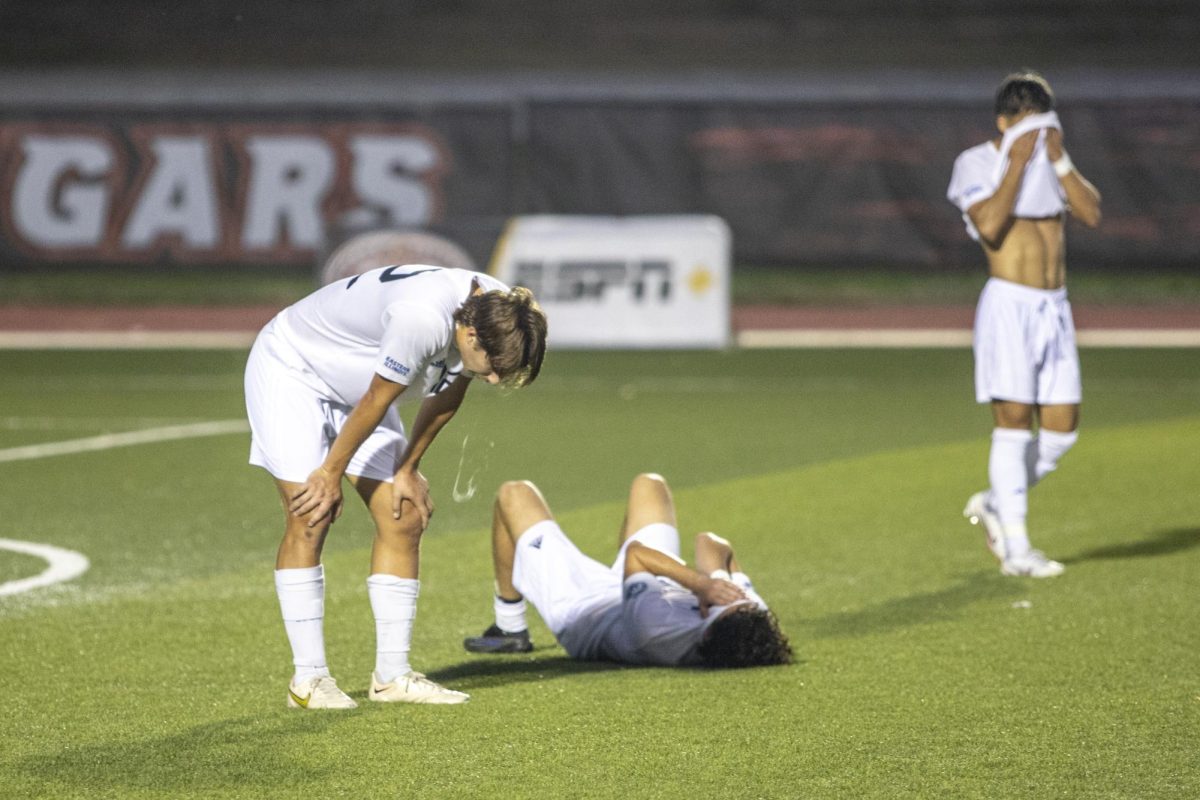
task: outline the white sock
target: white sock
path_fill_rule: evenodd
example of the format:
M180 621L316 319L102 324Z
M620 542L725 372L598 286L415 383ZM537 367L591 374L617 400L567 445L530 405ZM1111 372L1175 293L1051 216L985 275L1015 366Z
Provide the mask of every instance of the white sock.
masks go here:
M407 579L387 574L374 574L367 578L368 593L376 624L377 648L375 672L380 683L388 683L411 671L408 657L411 646L412 631L420 582L416 579Z
M993 431L989 462L989 476L991 487L990 500L1005 531L1006 551L1010 555L1020 555L1029 550L1028 538L1025 526L1028 508L1029 477L1027 463L1029 452L1033 444L1032 433L1027 430L997 428Z
M1058 461L1067 453L1076 442L1078 438L1078 432L1065 433L1041 429L1035 441L1035 456L1031 460L1033 464L1030 473L1030 483L1031 487L1040 481L1048 474L1056 469Z
M524 598L514 602L507 601L494 594L494 608L496 625L502 631L508 633L518 633L527 629L527 625L525 617L527 605Z
M1018 523L1002 523L1006 558L1018 558L1028 554L1031 548L1025 522Z
M326 661L323 631L324 580L323 564L308 568L279 569L274 572L275 584L285 628L293 654L294 672L293 685L313 677L330 675Z

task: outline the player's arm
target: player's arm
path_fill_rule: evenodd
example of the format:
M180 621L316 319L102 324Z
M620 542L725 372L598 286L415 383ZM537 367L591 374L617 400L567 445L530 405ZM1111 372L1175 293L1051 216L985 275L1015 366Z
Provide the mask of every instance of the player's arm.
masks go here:
M1075 168L1063 146L1061 131L1054 129L1048 131L1046 140L1047 156L1055 165L1056 173L1065 169L1065 174L1059 175L1059 181L1065 191L1070 214L1092 229L1097 227L1101 219L1101 196L1098 190Z
M643 572L669 578L695 594L700 601L701 616L706 616L709 607L713 605L724 605L746 598L744 592L728 580L711 578L690 568L671 554L632 541L627 547L625 561L625 578Z
M725 539L710 532L705 532L697 535L695 539L695 559L696 569L703 574L711 575L718 570L724 570L728 575L739 570L731 544Z
M321 466L314 470L299 491L292 497L289 510L298 516L309 515L308 525L315 525L331 513L335 520L340 513L342 502L341 481L353 455L379 424L387 410L407 387L376 374L358 404L353 408Z
M462 403L471 381L469 377L461 375L445 389L424 399L415 417L407 448L403 454L394 477L393 490L393 517L399 520L402 501L406 499L413 503L422 521L422 529L427 526L433 509L427 481L418 469L421 459L440 431L455 414Z
M992 249L999 249L1012 222L1013 213L1025 170L1036 143L1038 131L1033 130L1017 138L1010 149L1008 156L1008 165L998 187L992 195L968 208L967 213L983 241Z

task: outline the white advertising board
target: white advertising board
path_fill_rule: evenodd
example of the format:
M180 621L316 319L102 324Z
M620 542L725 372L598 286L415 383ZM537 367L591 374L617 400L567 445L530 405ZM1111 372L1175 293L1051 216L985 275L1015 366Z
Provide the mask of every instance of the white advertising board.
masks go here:
M506 283L530 288L548 315L550 346L571 348L723 348L730 343L730 229L720 217L706 215L666 215L623 217L558 215L537 215L512 218L493 255L489 272Z

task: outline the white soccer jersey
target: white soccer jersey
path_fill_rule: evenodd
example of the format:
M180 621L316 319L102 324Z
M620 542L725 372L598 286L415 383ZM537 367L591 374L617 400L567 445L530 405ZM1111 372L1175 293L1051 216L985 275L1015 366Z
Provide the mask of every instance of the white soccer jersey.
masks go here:
M971 206L992 196L998 187L1008 163L1007 156L991 142L985 142L961 153L956 159L947 191L947 198L960 209L968 234L977 241L979 235L967 212ZM1064 193L1045 152L1045 148L1039 139L1037 149L1027 165L1014 210L1014 216L1028 218L1041 218L1055 216L1065 209Z
M518 540L512 572L513 585L532 603L568 654L578 660L605 660L631 664L688 665L699 663L697 651L705 632L727 606L711 607L707 617L700 617L698 597L674 581L644 572L622 578L626 549L623 545L614 564L608 568L584 554L567 538L555 520L545 520L530 527ZM678 557L679 539L675 526L656 523L636 531L629 539ZM737 573L730 579L746 592L750 602L767 609L744 573Z
M611 628L605 644L620 653L622 662L670 666L679 665L695 665L700 663L698 649L709 626L713 624L728 606L709 607L707 616L701 617L699 601L696 595L669 579L642 572L625 579L620 623ZM757 594L751 600L742 602L756 602Z
M605 593L598 593L585 599L569 625L557 634L559 641L573 658L584 660L603 660L634 664L649 664L670 666L695 664L700 662L696 652L707 626L715 619L719 609L704 618L700 616L698 597L669 579L656 577L649 573L638 573L624 580L623 587L612 587Z
M287 340L320 380L330 400L353 406L362 398L374 374L410 387L400 396L404 402L417 401L448 386L462 371L461 357L455 345L453 314L469 296L474 281L485 290L509 290L506 285L485 273L423 265L403 265L380 268L327 285L279 313L274 323L276 332Z
M698 597L670 579L643 572L625 578L621 596L593 597L588 605L558 638L573 657L588 660L609 660L624 663L669 666L686 666L700 664L698 649L708 628L728 606L711 606L706 617L701 617ZM743 576L744 586L751 603L767 608Z

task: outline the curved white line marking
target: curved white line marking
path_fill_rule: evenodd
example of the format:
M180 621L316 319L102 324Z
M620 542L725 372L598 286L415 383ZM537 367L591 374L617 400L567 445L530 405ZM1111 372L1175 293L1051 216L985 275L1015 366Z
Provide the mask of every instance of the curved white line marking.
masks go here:
M41 558L49 562L49 567L37 576L0 583L0 596L11 595L73 579L87 571L90 566L89 560L78 552L48 545L0 538L0 548Z
M169 426L55 442L10 448L0 450L0 462L36 459L51 456L103 450L124 446L244 432L250 429L245 420L224 420L184 425Z

